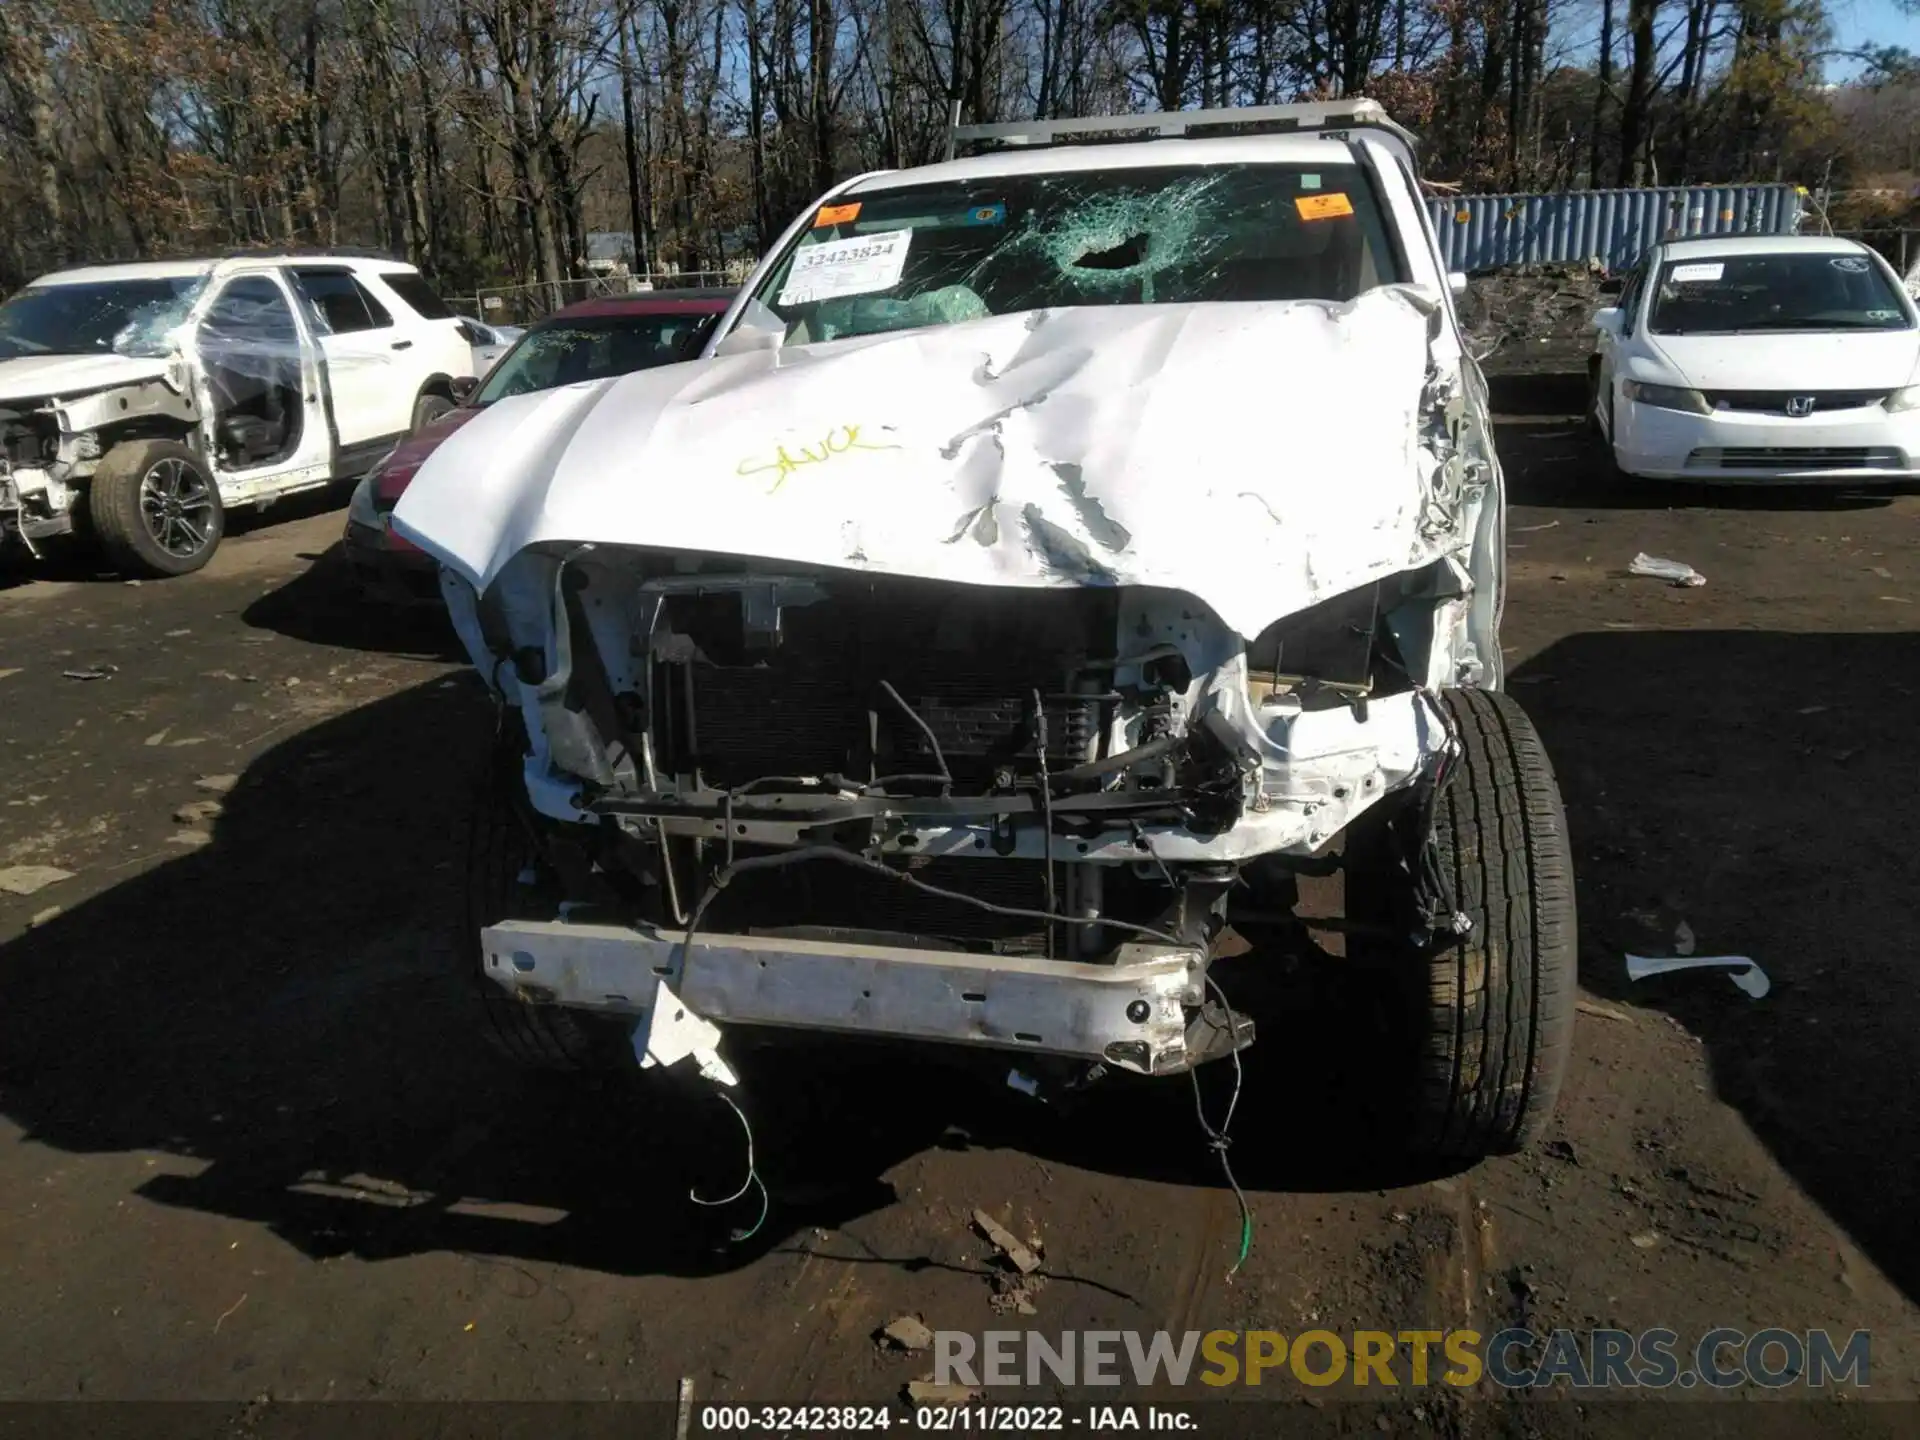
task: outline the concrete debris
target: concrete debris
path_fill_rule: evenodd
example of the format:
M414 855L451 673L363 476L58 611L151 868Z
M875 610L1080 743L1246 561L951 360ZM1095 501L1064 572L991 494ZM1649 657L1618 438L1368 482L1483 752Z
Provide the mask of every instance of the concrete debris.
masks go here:
M57 867L41 865L21 865L0 869L0 891L19 896L29 896L46 887L73 877L73 873Z
M194 781L194 788L210 794L223 795L232 791L238 783L238 776L230 774L219 774L200 777Z
M1002 1272L994 1277L995 1291L989 1302L996 1314L1014 1313L1025 1316L1038 1315L1038 1311L1035 1297L1044 1284L1042 1277L1015 1277Z
M1039 1269L1041 1263L1037 1255L1008 1230L984 1211L976 1208L973 1213L973 1220L981 1231L1003 1254L1008 1261L1023 1275L1029 1275Z
M89 681L108 678L117 673L118 667L110 664L70 669L62 671L64 678L82 681Z
M677 1394L676 1423L675 1434L676 1440L687 1440L691 1429L695 1391L695 1383L692 1376L683 1376L679 1382Z
M1657 1245L1660 1238L1658 1232L1650 1230L1633 1235L1629 1242L1636 1248L1643 1249L1650 1249Z
M224 807L220 802L211 800L189 802L175 810L173 817L175 822L184 825L197 825L217 818L223 811Z
M1576 1009L1579 1013L1603 1019L1628 1023L1630 1017L1626 1012L1588 1000L1581 1000L1576 1003Z
M0 680L8 678L21 672L19 667L6 667L0 669Z
M1770 977L1750 958L1743 956L1705 956L1647 957L1628 955L1626 959L1628 979L1637 981L1651 976L1693 969L1723 970L1734 985L1754 999L1764 998L1771 989Z
M908 1351L917 1351L929 1348L933 1342L933 1332L917 1315L901 1315L885 1326L880 1333L881 1338L895 1348Z
M37 912L29 919L27 928L32 929L37 928L50 922L62 913L62 907L55 905Z
M168 842L177 845L188 848L199 848L211 843L212 837L208 831L197 829L187 829L175 832L168 837Z
M905 1388L907 1401L916 1406L926 1405L953 1406L965 1404L977 1395L976 1389L955 1383L935 1383L929 1378L911 1381Z
M1698 587L1706 584L1706 577L1682 562L1655 557L1640 551L1633 559L1628 566L1630 574L1666 580L1677 587Z
M170 733L170 726L145 737L143 744L147 747L156 747L162 744Z
M1676 926L1674 940L1674 948L1677 956L1686 957L1694 955L1696 947L1696 938L1687 922L1683 918Z

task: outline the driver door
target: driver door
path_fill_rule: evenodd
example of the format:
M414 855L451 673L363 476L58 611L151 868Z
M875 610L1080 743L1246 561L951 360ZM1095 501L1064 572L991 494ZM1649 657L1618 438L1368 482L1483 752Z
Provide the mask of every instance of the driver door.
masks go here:
M291 291L274 271L265 269L228 275L215 283L195 310L188 338L202 443L224 505L259 500L324 481L330 473L331 439L322 402L317 352ZM257 461L234 454L230 433L235 417L269 417L284 441L278 453Z

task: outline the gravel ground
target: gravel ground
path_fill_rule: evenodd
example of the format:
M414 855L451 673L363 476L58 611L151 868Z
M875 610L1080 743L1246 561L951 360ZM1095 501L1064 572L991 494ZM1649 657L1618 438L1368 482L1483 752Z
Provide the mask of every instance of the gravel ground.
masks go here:
M1916 1024L1913 734L1920 719L1920 496L1622 490L1607 480L1577 423L1577 378L1497 390L1514 499L1507 629L1511 685L1543 728L1566 793L1578 859L1583 1005L1571 1074L1550 1141L1528 1155L1438 1176L1382 1163L1349 1086L1363 1058L1310 1020L1264 1015L1235 1129L1256 1227L1248 1267L1228 1282L1239 1224L1181 1085L1117 1087L1062 1115L920 1059L859 1051L790 1057L748 1077L775 1208L759 1236L736 1247L686 1197L739 1183L732 1117L622 1086L535 1082L502 1069L472 1036L441 956L451 889L450 834L489 715L435 622L404 622L355 602L333 551L340 515L312 507L238 533L203 575L141 587L54 569L0 591L0 866L53 865L72 877L0 902L0 1398L206 1400L224 1431L255 1434L294 1400L672 1400L686 1377L700 1399L890 1401L926 1360L876 1349L873 1331L904 1312L940 1329L1546 1326L1871 1328L1874 1396L1913 1400L1920 1269ZM1644 1435L1643 1408L1405 1391L1383 1410L1273 1382L1251 1396L1284 1407L1286 1432ZM1655 1431L1911 1434L1912 1406L1676 1404ZM1714 974L1627 983L1625 952L1669 953L1683 921L1703 952L1753 955L1775 983L1757 1002ZM992 1252L968 1222L979 1206L1044 1249L1036 1317L1000 1316ZM1625 574L1637 550L1690 562L1710 583L1684 590Z

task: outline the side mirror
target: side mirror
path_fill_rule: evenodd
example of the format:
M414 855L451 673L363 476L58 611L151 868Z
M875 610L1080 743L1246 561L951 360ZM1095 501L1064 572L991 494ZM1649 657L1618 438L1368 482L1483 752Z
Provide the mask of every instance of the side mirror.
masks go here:
M463 404L471 397L478 387L479 379L475 376L465 376L452 378L449 387L455 402Z
M777 352L783 347L785 340L785 329L767 330L743 324L737 326L719 341L713 350L716 357L764 352Z
M1450 272L1447 276L1447 284L1452 295L1456 298L1463 296L1468 289L1469 277L1465 272Z
M1616 336L1622 333L1624 326L1624 312L1616 307L1601 309L1592 316L1591 327L1596 331Z

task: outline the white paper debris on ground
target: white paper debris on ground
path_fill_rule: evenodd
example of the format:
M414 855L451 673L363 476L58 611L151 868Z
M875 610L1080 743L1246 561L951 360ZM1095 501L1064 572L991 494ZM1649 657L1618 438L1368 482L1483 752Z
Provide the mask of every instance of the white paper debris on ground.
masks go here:
M1677 586L1686 587L1704 586L1706 578L1690 566L1678 561L1651 556L1642 551L1634 557L1629 566L1629 572L1633 575L1664 579Z
M1723 970L1736 986L1755 999L1764 998L1771 989L1769 977L1751 958L1742 956L1700 956L1648 957L1626 955L1627 974L1631 981L1638 981L1651 976L1694 969Z
M73 873L57 867L41 865L20 865L0 869L0 891L21 896L29 896L53 884L73 878Z
M1705 585L1706 577L1684 562L1652 556L1640 551L1629 564L1629 574L1666 580L1676 586L1693 587Z
M1693 955L1697 945L1696 938L1689 924L1683 919L1676 925L1674 937L1674 948L1677 955L1683 957L1689 957Z

